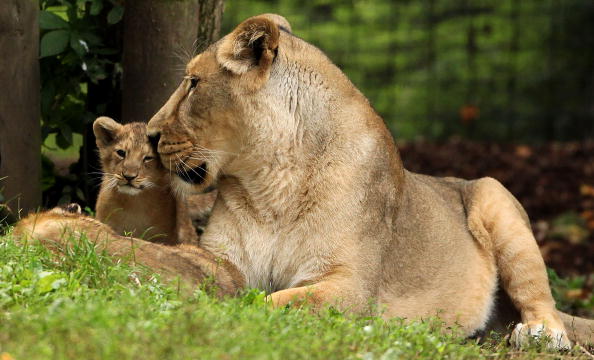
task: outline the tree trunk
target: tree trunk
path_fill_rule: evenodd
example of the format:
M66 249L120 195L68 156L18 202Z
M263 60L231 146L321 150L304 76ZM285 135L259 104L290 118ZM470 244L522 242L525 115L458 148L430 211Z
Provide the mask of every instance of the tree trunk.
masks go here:
M41 178L40 145L40 85L38 55L39 34L38 23L38 2L31 0L1 0L0 5L0 82L5 89L0 97L0 180L0 189L13 211L20 210L27 212L39 206L41 198L40 182Z
M199 10L198 31L195 52L198 53L206 49L208 46L219 38L221 23L224 7L224 0L199 0Z
M148 121L166 100L182 80L184 66L193 54L196 44L204 44L213 40L218 33L223 5L223 0L209 0L205 1L191 0L170 1L156 0L127 0L124 18L123 59L123 87L122 122Z

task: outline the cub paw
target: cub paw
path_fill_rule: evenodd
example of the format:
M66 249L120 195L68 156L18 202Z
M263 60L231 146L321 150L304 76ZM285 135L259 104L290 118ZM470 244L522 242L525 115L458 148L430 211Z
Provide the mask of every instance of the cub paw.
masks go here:
M571 349L571 343L565 331L558 329L545 327L543 323L526 324L522 323L518 323L512 333L510 339L510 343L517 348L524 348L532 344L537 343L545 340L547 349L556 350L567 350Z
M58 206L50 210L50 212L62 215L67 214L82 214L82 209L79 204L75 203L69 203L71 204L66 204Z

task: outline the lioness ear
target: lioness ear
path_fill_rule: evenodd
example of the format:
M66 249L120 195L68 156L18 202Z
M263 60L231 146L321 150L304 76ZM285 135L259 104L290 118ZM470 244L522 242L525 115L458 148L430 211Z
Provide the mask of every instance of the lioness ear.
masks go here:
M288 33L292 33L292 28L290 24L287 19L280 15L272 13L265 13L258 16L269 18L268 19L270 20L278 25L280 30L283 30Z
M122 125L118 123L114 120L108 117L103 116L96 119L93 124L93 131L96 138L96 142L98 147L104 147L109 145L114 141L118 131L121 129Z
M279 43L279 26L273 20L266 16L257 16L248 19L241 23L234 31L224 38L217 51L216 57L221 66L238 75L244 74L248 72L255 71L258 77L264 77L264 81L267 79L269 71L275 56Z

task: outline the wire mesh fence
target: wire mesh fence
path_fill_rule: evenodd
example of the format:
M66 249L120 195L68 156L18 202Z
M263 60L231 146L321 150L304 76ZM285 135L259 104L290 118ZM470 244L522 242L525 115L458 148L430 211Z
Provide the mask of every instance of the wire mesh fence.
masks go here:
M279 0L238 0L227 2L223 22L223 34L245 18L264 12L276 12L286 17L292 25L294 34L321 48L350 78L365 94L399 139L421 138L440 139L455 135L484 140L534 142L590 138L594 136L594 0L398 0L325 0L303 1Z

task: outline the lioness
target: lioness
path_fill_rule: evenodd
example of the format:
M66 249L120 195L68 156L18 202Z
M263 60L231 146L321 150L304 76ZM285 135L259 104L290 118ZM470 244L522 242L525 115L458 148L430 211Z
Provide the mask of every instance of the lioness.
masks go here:
M45 212L31 214L17 223L13 233L15 237L21 241L38 240L54 251L60 251L65 247L70 246L84 234L91 241L97 244L97 251L106 251L111 255L122 260L131 261L153 269L167 280L173 279L179 276L191 290L199 283L211 278L216 292L219 296L234 295L243 285L243 279L234 266L223 260L215 258L211 253L193 245L166 246L138 239L118 235L107 225L90 217L82 215L80 207L76 204L70 204L63 207L58 207Z
M96 213L97 219L110 226L119 234L132 234L149 240L168 244L187 243L197 243L198 238L189 216L193 215L196 220L205 220L215 200L211 194L180 198L175 197L171 188L169 172L155 159L157 155L147 136L145 123L133 123L122 125L107 117L100 117L95 120L93 127L102 167L102 182L96 205Z
M467 335L519 321L513 331L511 341L520 347L534 336L549 336L553 348L569 348L569 336L579 341L591 341L594 322L562 315L555 308L542 258L532 233L526 213L516 199L497 180L486 178L469 181L453 178L438 178L411 173L404 168L392 138L382 119L350 81L319 49L291 34L289 22L277 15L262 15L247 19L229 34L189 61L182 84L148 124L149 135L155 138L162 163L176 174L172 183L187 193L197 193L217 183L219 194L200 245L234 264L245 277L246 286L266 289L274 306L307 301L314 305L331 304L353 311L364 311L372 300L384 309L383 316L416 319L438 314L446 323L459 325ZM505 301L494 296L500 288L518 312L506 310Z

